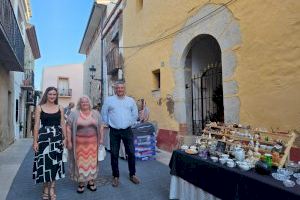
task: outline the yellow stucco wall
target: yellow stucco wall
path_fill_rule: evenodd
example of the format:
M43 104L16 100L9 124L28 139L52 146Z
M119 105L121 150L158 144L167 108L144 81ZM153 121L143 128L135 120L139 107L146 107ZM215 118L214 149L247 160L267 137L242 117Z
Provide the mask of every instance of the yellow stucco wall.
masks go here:
M242 43L241 48L237 51L238 59L238 64L235 77L238 82L240 90L239 95L241 102L241 109L240 116L241 122L252 124L258 127L289 129L300 129L300 63L300 1L289 0L285 1L261 1L257 0L250 3L243 1L237 3L238 7L233 8L234 15L240 20L240 24L242 36Z
M258 127L289 129L300 129L300 51L300 1L291 0L281 1L267 0L263 1L259 0L247 1L238 0L227 6L240 25L241 39L241 45L234 50L237 57L237 64L233 78L238 84L238 96L240 100L240 122ZM167 94L173 94L175 84L173 70L169 62L173 47L174 37L142 48L123 49L125 60L125 76L128 94L138 98L145 98L151 111L151 119L159 122L159 128L174 130L178 130L178 123L168 111L165 103ZM130 46L145 43L170 33L184 25L187 19L196 13L207 1L193 0L144 0L143 9L137 12L135 0L127 1L123 14L123 46ZM161 69L161 90L162 104L158 106L158 100L151 94L153 73L151 72L156 69ZM217 4L228 2L226 1L208 1Z

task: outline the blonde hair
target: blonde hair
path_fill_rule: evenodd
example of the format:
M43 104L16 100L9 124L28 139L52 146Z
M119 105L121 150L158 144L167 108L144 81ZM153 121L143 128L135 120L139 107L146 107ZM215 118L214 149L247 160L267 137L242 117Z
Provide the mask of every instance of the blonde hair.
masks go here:
M83 98L84 98L88 99L90 110L92 110L92 104L91 99L86 95L84 95L80 97L77 102L76 109L79 110L80 110L80 104Z

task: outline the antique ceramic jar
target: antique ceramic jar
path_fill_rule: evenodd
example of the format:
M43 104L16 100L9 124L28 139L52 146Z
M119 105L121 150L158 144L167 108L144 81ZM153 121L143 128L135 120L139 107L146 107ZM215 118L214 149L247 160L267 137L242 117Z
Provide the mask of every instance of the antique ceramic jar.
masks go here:
M234 149L234 154L235 158L239 161L243 161L245 158L245 153L244 149L243 149L239 147L238 147Z

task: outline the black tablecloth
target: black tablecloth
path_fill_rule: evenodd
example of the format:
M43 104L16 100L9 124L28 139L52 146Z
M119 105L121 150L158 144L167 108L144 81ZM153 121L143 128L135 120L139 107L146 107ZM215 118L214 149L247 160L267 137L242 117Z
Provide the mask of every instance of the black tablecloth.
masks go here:
M300 200L300 186L296 184L293 188L288 188L284 186L282 182L276 180L270 175L261 175L256 173L252 170L248 171L243 171L237 168L230 168L224 165L212 162L210 159L204 160L197 155L190 155L180 150L177 150L173 152L169 165L171 175L175 175L187 181L209 193L219 198L226 200L242 199L251 200Z

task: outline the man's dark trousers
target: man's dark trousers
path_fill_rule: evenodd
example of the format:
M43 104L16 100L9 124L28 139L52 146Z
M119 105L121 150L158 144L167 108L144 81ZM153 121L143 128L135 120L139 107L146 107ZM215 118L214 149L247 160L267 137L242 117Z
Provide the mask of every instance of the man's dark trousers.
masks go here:
M111 127L110 128L110 140L111 160L111 165L114 178L115 177L119 177L118 159L119 155L120 145L121 140L123 141L125 149L126 155L127 153L128 159L129 175L131 176L135 175L136 170L135 167L135 155L134 142L133 133L130 127L125 129L115 129Z

